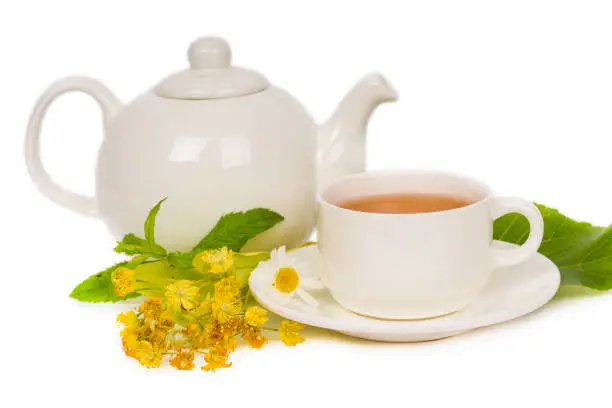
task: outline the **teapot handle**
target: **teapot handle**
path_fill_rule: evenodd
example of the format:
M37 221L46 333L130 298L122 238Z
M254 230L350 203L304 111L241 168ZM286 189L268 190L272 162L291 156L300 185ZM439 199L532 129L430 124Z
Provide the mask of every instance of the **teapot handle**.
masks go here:
M76 91L83 92L93 97L99 104L102 110L105 128L113 117L124 107L115 95L104 85L100 82L91 78L74 76L59 80L50 86L40 97L36 103L28 124L25 143L26 164L30 176L41 193L51 200L67 208L79 213L90 216L98 216L98 211L95 197L84 196L65 189L55 182L43 166L40 156L40 136L43 119L51 103L58 97L65 93Z

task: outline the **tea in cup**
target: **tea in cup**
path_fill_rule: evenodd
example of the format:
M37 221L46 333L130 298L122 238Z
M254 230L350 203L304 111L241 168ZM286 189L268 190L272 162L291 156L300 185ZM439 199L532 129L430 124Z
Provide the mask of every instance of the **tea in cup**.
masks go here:
M488 281L494 269L524 262L537 252L543 237L543 221L540 213L533 203L522 199L494 197L487 186L470 178L443 172L386 171L382 172L367 172L346 177L327 186L319 195L318 232L319 248L325 264L321 279L336 301L348 310L371 317L387 319L420 319L441 316L460 310L476 298ZM530 235L522 246L511 249L492 248L492 232L494 219L509 213L521 213L530 223Z

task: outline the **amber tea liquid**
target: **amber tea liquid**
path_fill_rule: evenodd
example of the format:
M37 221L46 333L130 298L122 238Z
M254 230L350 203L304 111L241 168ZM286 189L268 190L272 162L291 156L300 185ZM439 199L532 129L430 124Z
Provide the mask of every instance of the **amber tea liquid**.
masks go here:
M410 214L436 212L450 210L463 207L473 203L465 198L444 194L408 193L395 193L393 194L375 195L358 197L344 200L337 203L338 206L346 209L363 212L373 213L396 214Z

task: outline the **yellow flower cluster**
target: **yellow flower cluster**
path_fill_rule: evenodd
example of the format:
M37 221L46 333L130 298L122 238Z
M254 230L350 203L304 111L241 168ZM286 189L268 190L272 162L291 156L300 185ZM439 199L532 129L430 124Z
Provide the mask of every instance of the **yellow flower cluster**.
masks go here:
M164 283L159 292L164 294L158 298L149 296L136 310L120 314L116 320L123 326L121 334L123 348L127 356L134 358L147 369L160 366L163 356L170 356L169 364L180 370L190 370L194 368L196 354L203 354L204 364L200 367L205 371L213 371L231 366L230 355L236 348L240 338L253 348L261 348L268 340L263 331L277 331L280 339L291 347L305 340L299 333L305 328L302 324L290 321L282 321L278 329L264 326L268 320L267 311L258 306L247 306L249 291L242 289L234 270L233 253L226 248L206 251L194 257L192 271L199 279L173 279L159 280ZM122 296L133 291L137 272L121 267L114 271L111 276L115 292Z
M130 311L119 314L117 322L124 326L121 335L123 348L127 356L137 359L141 365L149 368L157 367L161 364L162 352L167 346L167 340L174 325L174 321L167 311L163 310L161 302L155 299L148 299L139 307L137 315L134 311Z

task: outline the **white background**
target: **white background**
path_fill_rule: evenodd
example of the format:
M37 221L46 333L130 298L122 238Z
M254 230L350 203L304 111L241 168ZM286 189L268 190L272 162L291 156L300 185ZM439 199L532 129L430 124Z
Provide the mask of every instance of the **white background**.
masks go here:
M574 218L606 225L612 221L611 170L612 100L612 4L607 1L313 1L119 1L1 1L0 6L0 190L1 312L0 406L182 406L340 406L365 405L506 407L569 406L608 407L612 333L612 296L571 296L570 291L541 311L513 322L447 340L418 344L378 344L312 330L306 343L292 349L273 342L261 350L239 349L231 369L210 374L197 370L187 373L166 369L147 371L122 355L114 318L126 305L81 305L67 296L75 284L118 258L111 251L113 242L101 222L75 215L44 199L29 181L23 161L23 137L28 116L37 96L56 78L75 73L101 78L126 103L186 62L186 46L198 36L212 34L226 37L232 45L235 63L262 71L272 82L291 91L322 122L346 90L367 71L381 70L401 93L400 103L380 107L370 124L368 144L369 168L437 168L461 172L489 181L499 194L523 196L558 208ZM98 107L84 95L63 96L50 110L43 132L44 163L59 182L79 192L93 192L94 162L102 134Z

